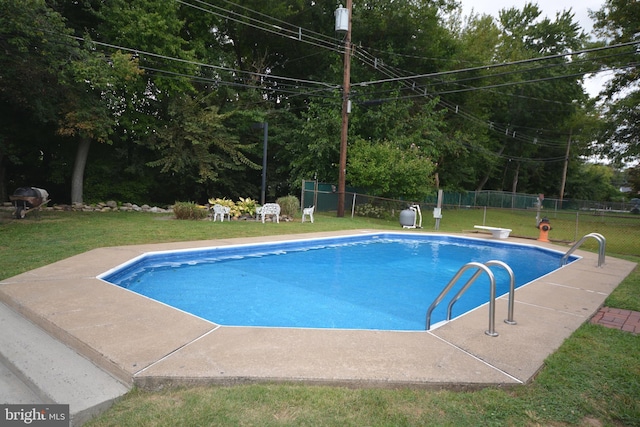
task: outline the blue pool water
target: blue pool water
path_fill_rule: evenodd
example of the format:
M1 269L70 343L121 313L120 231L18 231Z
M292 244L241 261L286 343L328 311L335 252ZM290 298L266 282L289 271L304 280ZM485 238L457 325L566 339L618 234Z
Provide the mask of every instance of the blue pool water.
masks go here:
M426 310L440 292L464 264L473 261L484 263L490 260L499 260L507 263L515 273L516 286L521 286L558 268L562 253L533 246L512 244L505 242L437 235L379 233L345 237L167 252L149 253L99 277L104 280L219 324L241 326L332 328L387 330L424 330ZM453 318L486 303L489 297L489 279L483 274L454 306ZM508 293L509 276L502 267L490 267L496 278L497 296ZM432 325L445 319L449 299L445 298L432 315ZM461 287L475 270L469 270L458 282L457 288ZM448 295L456 295L456 287Z

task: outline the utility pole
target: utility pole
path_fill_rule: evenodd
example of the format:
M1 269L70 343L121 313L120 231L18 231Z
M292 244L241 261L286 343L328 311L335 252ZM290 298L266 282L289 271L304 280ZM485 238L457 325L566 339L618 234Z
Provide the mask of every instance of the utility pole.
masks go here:
M348 25L345 37L344 65L343 86L342 121L340 150L338 191L337 217L344 217L345 205L345 190L347 154L348 118L350 107L349 92L350 94L350 76L351 50L351 27L352 5L352 0L347 0Z

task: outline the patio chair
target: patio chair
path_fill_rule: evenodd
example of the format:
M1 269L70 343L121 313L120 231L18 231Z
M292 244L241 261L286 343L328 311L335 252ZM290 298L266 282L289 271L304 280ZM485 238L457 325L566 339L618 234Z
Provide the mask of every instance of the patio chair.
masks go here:
M309 216L311 224L312 223L314 223L314 218L313 213L314 215L315 206L310 206L312 207L304 208L303 210L302 219L302 223L304 223L307 215Z
M267 203L262 206L260 212L262 223L265 223L265 217L268 215L274 215L276 219L276 222L279 223L279 219L281 208L279 204L275 203Z
M225 221L224 220L224 216L226 215L229 221L230 219L230 208L226 206L218 205L220 204L215 204L213 207L213 221L215 222L217 217L219 217L221 222Z

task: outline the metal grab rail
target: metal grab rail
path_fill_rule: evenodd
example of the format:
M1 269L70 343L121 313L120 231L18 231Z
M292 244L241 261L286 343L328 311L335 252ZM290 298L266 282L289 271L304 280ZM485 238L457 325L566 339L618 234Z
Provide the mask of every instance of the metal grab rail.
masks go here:
M483 264L486 266L498 266L502 267L506 270L510 277L508 305L508 315L504 322L511 325L518 324L513 318L515 294L515 277L512 269L507 264L502 261L496 260L491 260ZM447 320L451 320L452 308L453 306L477 277L481 274L481 270L478 270L475 274L458 292L451 300L449 303L447 313ZM490 312L493 312L493 324L495 324L495 313L490 308ZM495 291L492 298L495 300ZM490 330L491 329L491 322L490 325Z
M516 325L517 323L514 319L515 290L515 276L513 270L505 263L501 261L497 260L491 260L484 264L487 265L493 265L502 267L506 270L509 275L510 279L509 291L508 304L508 315L504 322L510 325Z
M562 258L560 262L560 266L564 266L567 262L569 257L578 247L582 245L587 238L591 237L596 239L599 244L598 259L597 267L601 267L605 263L606 241L605 237L598 233L589 233L581 238L581 239L572 246Z
M465 271L471 268L479 269L474 274L454 297L448 307L447 321L451 319L451 310L453 305L475 280L484 272L489 276L490 282L489 315L489 329L484 333L490 336L499 336L495 329L495 308L496 290L495 277L487 265L495 265L500 266L506 269L510 276L509 307L509 313L505 323L512 324L517 324L513 319L513 309L514 299L515 281L513 272L509 266L502 261L492 260L484 264L477 262L471 262L464 265L456 274L429 307L426 316L426 330L430 330L431 320L431 315L436 306L438 305L459 279Z

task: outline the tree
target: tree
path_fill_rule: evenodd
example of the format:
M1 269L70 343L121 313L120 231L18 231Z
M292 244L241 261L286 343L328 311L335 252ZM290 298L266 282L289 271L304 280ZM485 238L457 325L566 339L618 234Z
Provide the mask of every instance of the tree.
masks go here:
M348 169L350 177L350 183L354 186L367 189L367 193L375 196L388 197L402 197L412 200L419 200L431 192L433 188L434 166L433 162L421 152L417 146L402 148L390 141L371 142L360 138L350 145L350 156L348 162Z
M339 151L341 116L339 102L332 102L326 100L318 102L311 102L307 111L303 112L302 119L299 129L294 133L291 143L282 148L286 151L290 166L290 173L293 182L300 182L300 180L315 177L320 181L337 182L338 176L337 162L339 157Z
M91 142L110 143L109 137L123 114L129 95L128 90L141 73L136 60L130 55L117 52L108 58L102 54L93 52L88 42L87 48L70 66L66 81L68 89L63 108L63 114L58 131L60 135L77 138L78 144L71 182L71 203L83 203L83 190L84 174Z
M236 169L243 165L257 170L261 167L249 159L244 153L250 148L239 143L238 138L225 123L233 113L219 114L217 106L208 105L207 99L194 99L186 95L172 102L169 111L170 121L159 129L155 138L155 147L160 156L158 160L149 163L153 166L160 167L163 173L171 172L182 174L186 173L198 182L214 182L228 170Z
M0 181L3 165L10 165L11 179L32 173L26 169L16 173L17 162L54 165L46 180L72 184L73 201L81 201L86 191L91 197L147 197L168 203L181 198L205 199L209 195L250 196L260 182L261 136L250 126L256 122L269 121L268 186L271 197L287 194L303 179L337 180L341 116L342 49L339 34L332 34L335 3L300 0L249 0L239 3L96 0L0 0L0 44L9 54L0 58L0 122ZM559 59L501 68L476 66L563 54L581 48L584 40L569 11L544 20L535 5L504 11L500 22L484 16L471 19L459 34L452 31L445 14L458 6L451 0L399 2L383 0L355 5L354 12L351 106L347 183L367 186L379 195L419 195L426 185L460 190L487 187L547 193L557 184L564 162L569 132L573 129L569 171L577 171L580 134L572 118L586 103L578 78L566 76L582 72L582 62ZM366 169L367 158L376 159L377 176ZM29 134L14 130L29 127ZM39 32L28 25L36 21Z
M157 122L165 117L168 103L164 101L175 95L193 91L190 76L195 74L198 67L192 62L193 56L181 34L183 22L178 15L179 4L175 2L163 2L152 0L143 0L132 2L117 0L109 2L61 0L56 6L72 20L70 24L84 40L87 48L68 76L68 81L74 83L73 98L67 100L65 119L61 134L78 137L78 147L72 179L72 203L82 202L83 176L91 141L128 144L140 143L152 135ZM128 60L119 62L112 59L119 55L126 55ZM126 54L119 54L118 47L125 49Z
M613 169L609 166L594 164L585 164L568 180L567 187L569 196L574 199L585 200L610 201L619 201L621 195L618 189L612 185L612 181L614 174Z
M628 183L632 186L633 194L636 195L640 194L640 165L636 166L628 169Z
M64 86L60 80L60 72L67 67L69 57L74 56L77 49L76 43L68 37L69 33L62 16L48 7L44 0L0 0L0 200L6 200L6 169L24 169L37 163L42 153L49 153L49 149L45 145L58 120L59 104L65 92ZM36 180L35 175L23 179Z
M640 113L637 107L640 103L639 72L638 62L640 55L636 44L616 50L617 55L609 55L601 60L603 69L613 69L615 75L608 83L604 93L603 113L606 124L599 137L597 150L600 154L610 157L616 161L621 162L640 159ZM594 29L595 33L605 45L615 45L624 43L640 41L640 33L637 26L640 21L640 2L633 0L607 0L601 9L592 13L591 17L595 20Z
M392 185L383 192L386 197L391 197L391 193L395 191L399 196L413 196L426 195L433 186L438 186L438 167L441 162L457 149L457 143L453 141L445 134L446 126L444 119L445 111L438 108L438 99L432 99L428 102L421 100L416 102L399 99L386 101L376 105L363 105L358 107L352 125L356 134L370 145L369 147L361 142L356 147L362 151L355 153L354 164L365 165L357 156L364 154L364 158L375 152L385 152L391 149L395 149L394 155L389 158L385 165L391 170L396 170ZM362 168L353 170L348 169L349 180L355 185L365 185L365 181L372 181L371 177L362 179L369 174ZM386 187L379 181L380 187L366 186L376 194ZM421 180L425 185L417 185L416 179ZM402 178L406 184L406 188L401 188ZM394 164L400 160L405 164L401 165ZM410 176L412 169L415 173Z
M489 165L501 165L500 169L490 167L479 183L478 190L488 183L495 188L522 191L539 192L552 175L559 176L566 146L567 122L577 111L577 107L587 99L577 76L582 70L564 57L558 57L533 65L522 63L484 73L479 88L487 87L481 93L488 98L481 103L490 113L485 115L490 132L488 148L495 154ZM541 17L540 8L528 2L521 10L514 8L502 10L499 16L500 33L493 54L495 60L509 63L579 50L585 43L586 37L574 20L574 15L566 11L557 14L555 20ZM491 26L484 25L485 34L491 34Z

